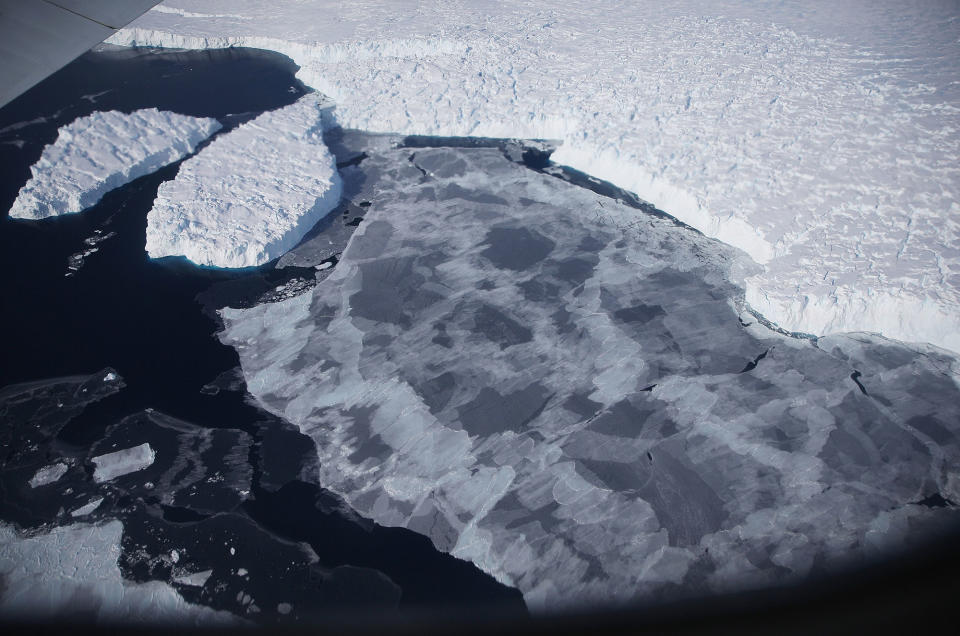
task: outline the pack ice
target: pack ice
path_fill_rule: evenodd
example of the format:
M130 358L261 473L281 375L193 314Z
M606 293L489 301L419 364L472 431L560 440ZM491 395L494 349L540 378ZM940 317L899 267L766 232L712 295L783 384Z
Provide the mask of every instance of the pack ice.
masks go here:
M278 257L291 248L321 219L338 204L341 193L341 182L334 160L322 140L321 114L325 105L322 97L311 93L292 105L265 113L217 139L201 152L184 163L175 179L162 184L147 220L146 250L151 257L183 256L197 264L218 267L243 267L259 265Z
M211 118L197 118L151 108L125 113L116 111L96 112L76 120L60 129L56 141L45 147L38 162L31 167L32 176L20 191L9 213L12 218L38 219L81 211L94 205L108 192L192 153L200 143L221 128L220 122Z
M232 614L189 603L171 586L162 582L135 583L124 580L117 562L121 552L122 522L115 520L99 524L79 524L56 527L45 533L21 534L13 527L0 523L0 575L5 583L0 592L0 615L7 619L24 618L34 620L39 616L110 622L137 623L153 626L157 624L236 625L243 621Z
M495 149L397 149L372 154L360 166L368 212L330 275L301 297L244 309L224 309L222 341L237 349L249 390L265 408L295 424L317 444L321 485L340 493L354 510L384 525L408 527L522 592L533 610L770 585L825 571L909 544L956 513L923 505L931 496L960 501L960 397L958 360L931 347L918 350L864 334L807 340L780 336L737 309L744 299L740 281L755 266L739 252L688 229L510 161Z
M960 128L956 125L960 104L960 47L955 4L860 0L838 3L787 3L677 0L629 3L587 0L525 2L506 10L496 3L424 1L414 11L389 3L231 2L229 15L215 0L169 0L163 9L150 11L111 39L111 43L196 48L243 46L271 49L289 56L300 66L299 79L337 100L337 117L344 126L381 132L557 139L563 142L554 160L629 189L675 217L746 252L765 267L746 281L747 300L759 311L788 330L814 334L866 330L907 341L925 341L960 352Z

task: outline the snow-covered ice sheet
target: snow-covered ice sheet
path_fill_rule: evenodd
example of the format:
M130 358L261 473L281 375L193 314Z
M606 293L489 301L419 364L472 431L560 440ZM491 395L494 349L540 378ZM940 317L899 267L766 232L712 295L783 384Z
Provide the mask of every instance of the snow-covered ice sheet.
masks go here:
M108 192L192 153L200 143L221 128L220 122L211 118L197 118L152 108L139 110L128 114L116 111L96 112L76 120L60 129L56 141L45 148L39 161L31 167L32 177L21 190L10 211L10 217L34 219L79 212L94 205Z
M113 37L113 43L197 48L247 46L276 50L296 60L301 80L337 100L337 119L345 126L383 132L559 139L564 143L553 159L626 188L701 231L745 250L767 268L747 281L748 299L755 308L786 329L816 334L863 329L906 341L926 341L960 352L960 126L960 24L956 3L880 1L699 2L692 0L629 3L596 1L502 3L492 0L464 2L280 2L168 0Z
M333 157L323 142L321 116L327 105L321 95L311 93L290 106L265 113L216 139L206 148L183 164L176 178L161 185L154 205L148 215L146 250L151 257L181 255L198 264L219 267L243 267L259 265L278 257L291 248L339 202L342 186Z
M79 524L57 527L44 534L23 535L8 525L0 524L0 572L4 585L0 592L0 615L5 617L46 618L60 617L66 620L91 620L152 625L170 623L217 625L239 624L242 620L231 614L188 603L171 586L161 582L133 583L123 580L117 561L121 552L120 542L124 526L116 520L96 525Z
M506 159L499 149L405 149L374 153L362 163L367 212L333 271L308 294L247 309L224 309L222 341L237 349L249 390L264 407L301 428L317 445L321 484L342 495L352 508L382 524L406 527L429 536L437 548L473 562L505 583L518 587L533 610L689 592L706 592L780 583L909 544L931 526L956 516L954 508L932 509L920 504L931 496L960 501L960 396L958 360L930 347L918 351L877 337L827 336L818 342L781 336L736 310L744 293L737 283L757 265L723 243Z
M105 482L130 473L140 471L152 465L156 456L155 452L147 442L133 447L115 451L94 457L90 460L95 464L94 481L99 482Z

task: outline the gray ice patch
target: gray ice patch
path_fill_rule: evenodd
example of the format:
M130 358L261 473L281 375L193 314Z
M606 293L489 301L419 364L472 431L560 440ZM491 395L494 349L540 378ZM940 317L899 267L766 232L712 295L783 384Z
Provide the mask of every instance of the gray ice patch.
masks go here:
M499 268L520 271L525 270L544 259L552 252L556 245L554 241L533 230L523 227L518 228L506 227L497 227L489 230L484 243L489 246L481 254Z

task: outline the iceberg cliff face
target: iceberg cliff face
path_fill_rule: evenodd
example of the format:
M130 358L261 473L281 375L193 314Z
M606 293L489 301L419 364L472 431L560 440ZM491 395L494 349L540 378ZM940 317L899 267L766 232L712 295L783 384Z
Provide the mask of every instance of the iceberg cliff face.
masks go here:
M31 168L32 177L21 190L10 211L11 218L36 219L79 212L96 204L107 192L176 161L193 152L199 144L222 127L213 118L197 118L151 108L135 111L129 114L115 111L99 112L78 119L60 129L57 140L45 148L39 161Z
M960 133L955 124L960 98L956 64L960 46L950 7L889 2L793 3L668 1L659 3L530 2L506 12L487 2L460 3L454 10L442 2L420 2L416 11L401 11L387 3L231 3L228 16L211 0L170 0L162 11L151 11L112 39L113 43L196 48L236 46L267 48L289 55L301 66L300 79L337 100L337 118L345 126L383 132L559 139L563 144L553 159L631 190L679 219L750 254L766 270L746 281L750 302L785 329L820 334L830 331L868 330L907 341L926 341L960 351L960 259L955 246L960 237Z
M342 186L333 157L322 141L321 113L324 104L318 95L311 93L292 105L265 113L217 139L200 153L183 164L176 178L161 185L154 205L148 216L146 248L150 257L181 255L198 264L219 267L243 267L259 265L278 257L291 248L339 202Z

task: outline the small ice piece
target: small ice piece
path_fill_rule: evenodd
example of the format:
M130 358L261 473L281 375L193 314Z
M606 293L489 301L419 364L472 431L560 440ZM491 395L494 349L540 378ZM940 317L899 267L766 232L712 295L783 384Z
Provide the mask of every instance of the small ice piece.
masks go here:
M116 111L96 112L76 120L60 129L57 140L44 148L41 158L31 167L32 177L22 188L9 213L14 218L37 219L79 212L94 205L108 192L194 152L198 144L221 128L220 122L211 118L197 118L151 108L135 111L128 114Z
M279 614L285 615L289 614L292 610L292 605L284 602L277 605L277 610Z
M322 270L321 271L329 268L332 266L332 262L328 261L325 261L316 266L317 271L318 270Z
M195 587L203 587L212 574L212 570L209 569L198 572L178 576L173 579L174 583L186 586Z
M237 571L237 575L242 577L247 575L248 571L244 568L239 568Z
M155 452L147 442L134 447L101 455L92 459L96 467L94 475L94 480L99 483L105 482L126 474L145 469L152 464L155 458Z
M103 380L106 382L111 382L117 379L117 374L113 372L109 372L104 376Z
M83 506L74 510L70 513L72 517L78 517L85 516L96 510L103 501L103 497L99 497L90 501L90 502Z
M171 550L170 554L170 558L173 563L178 563L180 555L178 551L174 549L175 550Z
M29 482L31 488L35 488L41 486L56 482L66 473L68 469L67 465L61 462L40 468Z
M230 547L229 551L232 556L236 554L236 551L234 547Z
M322 96L311 94L284 108L267 112L220 137L195 156L184 163L175 179L162 184L147 220L146 250L151 257L182 256L200 265L229 268L256 266L278 257L295 246L314 224L329 213L340 202L342 183L334 158L322 140Z

